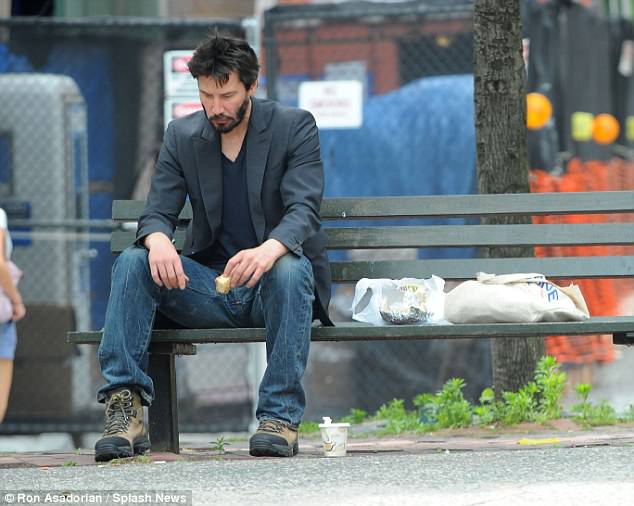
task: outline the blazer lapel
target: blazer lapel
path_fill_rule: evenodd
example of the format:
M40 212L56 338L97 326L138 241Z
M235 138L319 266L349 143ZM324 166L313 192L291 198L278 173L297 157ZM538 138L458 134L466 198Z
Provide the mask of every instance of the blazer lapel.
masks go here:
M209 225L213 235L220 225L222 210L222 200L223 196L222 187L222 167L220 143L218 138L214 130L205 119L205 123L200 136L193 139L198 179L201 192Z
M261 202L261 193L263 180L272 137L272 130L269 126L271 109L254 97L252 101L252 109L249 128L246 135L247 159L247 180L249 207L253 225L259 243L263 243L265 231L265 220Z

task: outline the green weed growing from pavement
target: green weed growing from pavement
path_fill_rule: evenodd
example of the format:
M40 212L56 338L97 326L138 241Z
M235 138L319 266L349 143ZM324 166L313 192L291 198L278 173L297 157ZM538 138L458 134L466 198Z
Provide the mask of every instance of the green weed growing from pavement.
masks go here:
M534 382L530 382L517 392L503 392L502 397L504 402L502 422L507 425L515 425L525 421L533 421L536 417L536 409L537 405L536 394L538 390L537 386Z
M566 374L561 372L555 358L550 355L540 358L535 371L533 380L516 392L502 392L502 400L496 401L492 391L480 399L481 405L475 414L485 419L488 424L499 422L509 425L515 425L522 422L529 421L543 422L547 420L561 418L562 398L566 380Z
M480 404L474 407L473 411L476 424L489 426L500 420L503 407L503 403L500 401L496 401L494 392L492 388L485 388L482 392L479 399Z
M226 440L226 438L222 436L219 436L215 441L211 442L211 450L216 452L217 454L221 455L225 453L226 451L226 446L231 444Z
M459 378L451 378L444 385L442 389L435 394L424 393L416 396L413 401L414 405L418 408L419 421L423 429L457 428L471 426L473 418L473 412L471 404L465 399L462 390L466 385L463 379Z
M153 462L152 456L144 455L136 455L138 456L131 457L115 458L108 462L109 465L114 467L119 466L125 464L149 464Z
M544 356L539 361L535 373L535 381L538 391L539 405L536 419L540 421L560 418L562 407L562 398L566 383L566 374L559 369L559 365L553 356Z
M404 399L393 399L390 403L382 405L377 412L374 418L378 420L385 420L387 423L383 431L384 433L397 434L404 432L416 431L422 429L416 412L405 410Z
M299 432L303 434L307 434L319 432L320 431L318 422L308 421L302 421L300 425L299 426Z
M580 384L576 386L577 397L578 395L580 402L572 406L571 410L576 413L575 420L579 421L584 427L589 427L599 425L610 425L618 422L618 418L613 407L608 404L606 400L596 405L590 402L588 398L593 386L589 384Z
M493 426L497 424L514 425L524 422L542 422L560 418L562 413L562 399L567 375L562 372L555 358L551 356L545 356L540 359L535 370L534 379L516 392L502 392L501 398L497 399L493 389L485 387L480 396L478 405L473 406L465 399L462 391L466 385L462 378L453 378L447 381L441 390L435 393L421 393L412 400L416 409L412 411L406 410L404 399L394 399L390 402L381 406L372 419L386 422L382 432L386 434L397 434L405 432L421 432L449 428L459 428L471 426ZM634 421L634 404L622 416L617 416L614 410L606 401L594 406L587 399L592 385L577 385L577 391L582 401L571 409L576 413L575 419L585 426L613 424L619 421ZM367 419L367 412L353 409L350 414L341 420L353 423L361 423Z
M436 396L435 394L427 393L420 393L413 399L413 403L418 409L418 413L419 421L422 427L427 427L431 429L436 426L438 418L438 406Z
M342 417L341 422L346 423L356 424L360 424L364 422L368 418L368 414L365 410L353 408L348 416Z
M589 384L578 384L576 387L576 392L581 402L572 406L572 411L578 414L577 418L581 420L586 420L590 418L591 403L588 400L588 396L593 387Z
M446 382L442 390L437 394L438 406L438 422L439 426L452 428L465 427L471 425L473 416L471 404L463 397L462 390L466 385L463 379L459 378L452 378Z

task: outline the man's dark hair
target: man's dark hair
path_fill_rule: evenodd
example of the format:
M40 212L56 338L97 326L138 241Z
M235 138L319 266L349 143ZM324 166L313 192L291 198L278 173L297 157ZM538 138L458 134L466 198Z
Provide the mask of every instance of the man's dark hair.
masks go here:
M193 77L205 76L212 77L219 86L228 83L230 73L235 71L247 90L257 81L259 66L257 57L254 51L245 40L221 35L216 32L200 43L196 49L192 58L188 63L188 67Z

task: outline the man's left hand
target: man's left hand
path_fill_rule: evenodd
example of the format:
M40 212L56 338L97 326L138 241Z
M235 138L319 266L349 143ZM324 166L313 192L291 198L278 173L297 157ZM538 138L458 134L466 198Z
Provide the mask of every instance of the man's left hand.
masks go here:
M231 278L231 287L234 288L245 284L249 288L253 288L261 278L263 274L269 271L277 260L289 251L282 243L275 239L269 239L258 247L240 251L228 261L223 274Z

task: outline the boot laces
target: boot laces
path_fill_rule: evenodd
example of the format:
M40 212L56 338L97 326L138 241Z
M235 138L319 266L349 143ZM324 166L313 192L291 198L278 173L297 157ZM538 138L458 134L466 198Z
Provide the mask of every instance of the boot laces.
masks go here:
M259 426L258 431L276 433L282 433L287 427L287 425L277 420L270 419L266 419L261 421Z
M132 409L132 396L130 390L123 390L112 395L107 403L106 412L106 426L104 432L105 436L117 434L128 430L129 422L130 418L136 416L136 411Z

